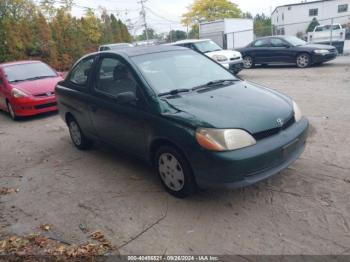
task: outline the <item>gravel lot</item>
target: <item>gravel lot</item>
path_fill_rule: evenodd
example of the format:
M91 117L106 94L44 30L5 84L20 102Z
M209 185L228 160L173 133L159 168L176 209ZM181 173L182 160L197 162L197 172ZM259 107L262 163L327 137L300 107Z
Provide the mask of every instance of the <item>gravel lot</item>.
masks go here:
M259 68L241 72L242 78L268 86L294 98L308 117L312 126L306 151L298 161L283 173L255 186L236 190L204 191L189 199L181 200L169 196L163 189L149 167L107 146L98 144L89 152L80 152L72 146L66 127L57 114L51 114L14 122L4 113L0 113L0 187L18 188L19 192L0 197L0 235L11 234L23 235L38 231L39 225L48 223L52 225L51 235L72 243L83 243L88 237L79 227L80 223L92 231L100 229L124 254L350 254L350 69L350 57L339 57L338 59L322 66L303 70L292 67L274 68Z

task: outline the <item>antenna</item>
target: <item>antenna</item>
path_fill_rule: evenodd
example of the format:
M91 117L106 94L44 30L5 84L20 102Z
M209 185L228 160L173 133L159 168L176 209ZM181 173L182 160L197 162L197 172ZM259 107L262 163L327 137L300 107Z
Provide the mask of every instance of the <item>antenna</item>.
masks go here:
M147 25L146 16L145 6L144 4L148 1L146 0L141 0L137 3L141 4L142 9L141 10L140 14L143 18L145 30L146 37L147 41L149 40L148 33L148 29Z

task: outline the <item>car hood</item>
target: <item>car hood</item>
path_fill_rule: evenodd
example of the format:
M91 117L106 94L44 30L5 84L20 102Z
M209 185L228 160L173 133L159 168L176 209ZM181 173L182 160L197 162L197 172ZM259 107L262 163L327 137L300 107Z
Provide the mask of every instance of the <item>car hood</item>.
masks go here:
M300 47L304 47L312 49L322 49L331 50L336 48L330 45L318 44L307 44Z
M215 55L223 55L227 57L228 58L232 58L241 57L241 53L236 51L230 50L219 50L221 51L217 51L205 53L207 56L211 57Z
M58 82L62 80L62 78L60 77L56 77L52 78L48 78L37 80L20 82L16 83L11 83L11 87L19 89L29 95L34 95L41 94L49 92L54 92L55 87Z
M287 122L294 115L292 103L292 100L285 96L269 89L251 84L247 82L239 82L232 85L190 94L185 94L176 98L166 99L167 103L177 110L177 113L169 115L168 116L180 119L195 127L226 128L235 128L244 129L252 134L279 127L277 119Z

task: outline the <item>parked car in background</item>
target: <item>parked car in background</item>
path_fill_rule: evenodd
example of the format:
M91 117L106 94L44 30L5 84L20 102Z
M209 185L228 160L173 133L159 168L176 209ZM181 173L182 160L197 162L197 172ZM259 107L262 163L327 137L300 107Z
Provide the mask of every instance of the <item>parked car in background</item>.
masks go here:
M204 54L219 63L223 66L231 71L235 74L238 74L243 68L243 62L242 58L241 53L231 50L224 50L218 45L210 39L194 39L192 40L183 40L172 43L170 45L180 46L189 48L197 52Z
M308 43L324 44L331 45L337 48L337 51L341 54L343 53L346 34L346 30L342 28L343 27L339 24L335 24L331 25L322 25L316 26L313 32L309 32L308 35Z
M316 64L320 64L334 59L337 57L338 53L335 47L329 45L313 44L308 43L294 36L272 36L257 39L247 46L248 47L238 49L242 54L245 68L251 68L258 64L266 65L273 64L295 64L300 68L304 68Z
M94 140L101 140L148 161L153 164L166 190L177 197L185 197L195 192L196 188L219 187L239 187L251 185L278 173L293 163L304 150L308 131L308 121L302 114L298 106L291 98L264 87L237 79L228 71L207 57L186 48L161 45L120 50L120 51L89 54L78 61L65 79L57 85L56 89L58 105L61 116L68 126L72 141L77 148L84 149L90 148Z
M34 115L51 111L57 111L57 105L54 90L57 83L62 80L63 74L57 72L45 63L38 61L19 61L21 62L16 62L0 64L0 109L9 112L12 119L16 120L18 117Z
M117 43L115 44L111 44L101 45L98 50L99 51L118 50L127 48L131 48L134 47L132 44L128 43Z

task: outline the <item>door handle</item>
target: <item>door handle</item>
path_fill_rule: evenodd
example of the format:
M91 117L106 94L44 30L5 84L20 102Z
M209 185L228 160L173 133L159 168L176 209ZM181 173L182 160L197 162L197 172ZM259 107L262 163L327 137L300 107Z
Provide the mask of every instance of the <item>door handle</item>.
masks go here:
M91 105L89 106L91 111L94 112L96 112L98 109L99 108L95 105Z

